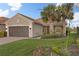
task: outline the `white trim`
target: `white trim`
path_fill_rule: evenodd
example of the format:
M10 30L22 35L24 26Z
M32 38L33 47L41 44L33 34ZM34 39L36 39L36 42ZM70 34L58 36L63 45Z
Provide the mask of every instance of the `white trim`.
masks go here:
M32 26L29 26L29 37L33 37L33 35ZM30 29L31 27L31 31Z
M8 25L8 27L13 26L28 26L26 25Z
M7 25L7 37L9 37L9 29Z
M5 27L8 28L8 26Z

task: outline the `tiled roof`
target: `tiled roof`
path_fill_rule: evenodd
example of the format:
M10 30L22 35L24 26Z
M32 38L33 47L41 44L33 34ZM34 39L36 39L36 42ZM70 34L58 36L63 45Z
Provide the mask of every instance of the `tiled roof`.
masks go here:
M30 19L31 20L33 21L34 19L30 17L24 15L20 13L16 13L18 14Z
M5 24L5 23L8 19L9 18L4 17L0 17L0 24Z
M49 26L47 23L43 22L43 21L41 18L39 19L34 20L35 25L36 24L39 24L43 26Z

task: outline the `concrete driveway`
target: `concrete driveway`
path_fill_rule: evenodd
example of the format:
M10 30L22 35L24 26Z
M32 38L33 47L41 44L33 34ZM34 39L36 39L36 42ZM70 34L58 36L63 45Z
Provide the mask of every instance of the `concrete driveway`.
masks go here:
M8 43L13 42L18 40L27 39L26 37L3 37L5 38L0 38L0 45Z

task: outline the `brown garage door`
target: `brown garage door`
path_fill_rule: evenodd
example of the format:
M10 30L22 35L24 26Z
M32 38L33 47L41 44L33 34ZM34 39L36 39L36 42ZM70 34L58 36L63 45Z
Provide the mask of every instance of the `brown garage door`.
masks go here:
M27 26L12 26L10 27L9 28L9 36L20 37L29 37L29 27Z

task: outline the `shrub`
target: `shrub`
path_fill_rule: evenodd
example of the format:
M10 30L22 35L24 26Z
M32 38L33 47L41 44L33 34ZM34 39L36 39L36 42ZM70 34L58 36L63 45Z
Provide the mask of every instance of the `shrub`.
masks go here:
M1 31L0 33L0 37L4 37L7 36L7 32Z
M52 35L43 35L42 38L45 39L52 38Z
M48 34L50 35L46 35L40 36L44 39L48 39L55 38L60 38L65 36L59 35L61 36L57 35L52 35Z
M6 37L7 36L7 32L4 32L4 36Z
M77 27L77 34L79 34L79 27Z
M53 53L54 53L60 56L66 56L70 55L69 51L67 50L64 49L66 48L54 47L53 49Z
M0 37L4 37L4 32L0 32Z
M57 54L58 55L62 55L61 50L59 47L55 47L54 49L53 47L53 53Z

